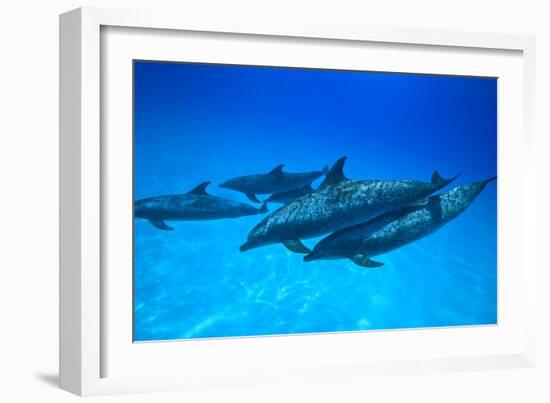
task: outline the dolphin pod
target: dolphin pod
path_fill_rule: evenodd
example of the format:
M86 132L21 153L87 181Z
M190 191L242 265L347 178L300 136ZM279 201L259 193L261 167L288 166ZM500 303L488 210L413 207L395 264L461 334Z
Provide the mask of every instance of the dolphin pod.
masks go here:
M452 182L456 177L449 179L442 178L435 170L430 183L412 180L351 180L344 177L343 169L346 157L342 157L333 165L318 189L314 192L300 197L270 214L258 223L249 234L247 241L239 248L243 252L253 248L276 243L281 243L295 253L310 253L309 249L302 244L301 240L322 235L362 223L387 212L416 203Z
M212 182L203 182L187 193L152 197L134 201L134 217L144 219L160 230L173 230L165 221L211 220L240 217L267 213L267 203L280 203L285 204L262 219L249 233L246 242L239 248L242 252L266 245L280 243L293 252L306 254L302 260L306 262L330 259L349 259L361 267L378 267L384 264L371 259L411 243L433 233L457 217L469 207L490 181L494 181L496 177L456 187L444 193L432 195L455 180L459 175L446 180L435 170L430 182L411 180L352 180L345 177L343 169L347 157L342 157L334 163L330 170L295 173L282 172L283 165L279 165L268 173L237 177L222 183L220 187L236 190L243 193L251 200L259 202L255 195L272 193L264 202L262 208L208 194L205 188ZM311 250L304 245L301 240L326 235ZM324 180L316 190L311 187L311 182L325 174Z
M206 187L212 182L203 182L185 194L167 195L142 199L135 202L134 207L134 214L136 218L142 218L147 220L155 227L162 230L174 230L164 222L167 220L181 221L202 220L209 220L239 217L260 214L267 212L266 203L259 209L243 203L211 195L206 192Z
M291 191L311 184L314 180L328 173L328 166L321 171L317 171L298 173L291 173L283 171L284 164L280 164L269 172L264 174L259 174L236 177L228 180L219 185L219 187L231 189L245 194L252 202L260 203L256 196L258 194L271 194Z
M358 265L365 267L380 267L383 263L372 261L371 257L386 253L420 239L436 231L449 222L457 217L469 207L489 182L497 178L493 177L483 181L475 182L457 187L445 193L429 197L425 206L406 207L387 213L367 222L349 227L335 232L321 240L308 255L304 256L304 262L323 259L337 259L348 258Z

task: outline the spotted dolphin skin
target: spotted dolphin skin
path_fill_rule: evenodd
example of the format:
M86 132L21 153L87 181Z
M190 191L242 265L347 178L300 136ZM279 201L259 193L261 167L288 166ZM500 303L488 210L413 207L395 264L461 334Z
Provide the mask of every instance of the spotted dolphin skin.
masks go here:
M243 176L229 179L218 186L234 190L244 193L252 202L260 203L256 196L258 194L268 194L285 192L303 187L310 184L315 180L328 172L328 166L321 171L317 171L298 173L291 173L283 171L284 164L280 164L267 173Z
M187 193L174 195L167 195L137 200L134 205L134 214L136 218L140 218L148 220L152 225L161 230L174 230L164 222L167 220L181 221L202 220L210 220L228 218L232 218L260 214L267 212L267 208L265 204L259 209L243 203L226 199L211 195L206 192L206 187L212 182L203 182Z
M365 267L378 267L384 264L371 260L371 257L386 253L395 249L411 243L436 231L449 222L457 217L469 207L489 182L493 181L495 177L486 180L457 187L443 194L429 197L425 206L407 207L387 213L365 223L357 225L335 232L321 240L314 248L312 252L304 257L304 262L323 259L337 259L348 258L358 265Z
M313 187L312 189L311 184L307 184L306 186L296 189L284 192L276 193L273 194L263 201L267 203L278 203L287 204L295 200L300 197L313 192Z
M301 197L275 211L257 224L248 235L247 242L240 247L241 251L275 243L283 243L289 250L299 253L310 253L309 249L302 244L300 240L318 236L364 222L382 214L419 201L450 183L453 179L444 179L435 171L431 183L412 180L349 180L342 174L346 157L342 157L333 166L323 182L315 192Z

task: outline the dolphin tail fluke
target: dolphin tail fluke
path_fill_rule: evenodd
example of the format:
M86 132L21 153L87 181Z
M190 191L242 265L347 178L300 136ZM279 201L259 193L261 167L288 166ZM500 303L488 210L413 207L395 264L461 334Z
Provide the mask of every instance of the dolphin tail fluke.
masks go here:
M264 213L268 212L267 201L264 201L260 209L258 209L258 212L263 214Z
M462 174L460 173L458 174L453 177L448 179L441 176L437 170L432 174L431 180L431 184L437 188L438 189L440 189L446 186L452 182L459 176Z
M365 255L358 254L351 257L350 260L351 260L358 265L367 268L373 268L383 266L383 263L374 261L370 259L371 258Z
M158 229L167 231L171 231L175 229L169 226L162 220L149 220L150 224L151 224Z
M308 254L312 251L304 245L300 240L287 240L282 242L285 247L291 251L297 253L304 253Z
M485 180L481 181L482 186L484 187L489 183L497 179L497 176L495 176L490 178L489 178Z
M256 197L254 193L246 193L247 198L253 202L257 203L261 203L261 201Z

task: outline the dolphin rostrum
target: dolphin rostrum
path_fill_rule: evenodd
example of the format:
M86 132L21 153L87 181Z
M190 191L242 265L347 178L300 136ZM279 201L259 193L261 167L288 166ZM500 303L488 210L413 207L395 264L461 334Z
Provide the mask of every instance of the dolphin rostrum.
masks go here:
M270 196L264 200L267 203L278 203L287 204L295 200L300 197L313 192L313 188L312 188L310 183L300 188L291 190L284 192L275 193Z
M166 224L165 220L183 221L200 220L209 220L238 217L266 213L268 208L265 204L259 209L243 203L226 199L211 195L206 192L206 188L211 182L207 181L200 184L187 193L183 194L158 196L137 200L134 205L134 214L136 218L142 218L147 220L155 227L162 230L172 230L174 229Z
M450 183L453 179L444 179L435 171L432 177L431 183L411 180L349 180L344 176L343 168L346 157L342 157L334 164L324 180L315 192L301 197L271 213L256 225L249 234L247 242L240 247L241 252L267 244L282 243L290 250L299 253L307 253L311 251L301 243L301 239L315 237L367 221L379 215L420 201Z
M384 264L371 260L371 257L386 253L415 241L436 231L466 210L481 192L488 183L495 179L495 177L489 179L460 186L442 194L429 197L425 206L405 207L382 215L368 222L337 231L321 240L314 248L312 252L304 257L304 262L325 259L337 259L348 258L358 265L365 267L378 267Z
M234 190L244 193L252 202L260 203L255 194L268 194L284 192L303 187L323 175L326 175L328 171L328 166L321 171L317 171L298 173L291 173L283 171L284 164L280 164L273 169L268 173L243 176L229 179L218 186Z

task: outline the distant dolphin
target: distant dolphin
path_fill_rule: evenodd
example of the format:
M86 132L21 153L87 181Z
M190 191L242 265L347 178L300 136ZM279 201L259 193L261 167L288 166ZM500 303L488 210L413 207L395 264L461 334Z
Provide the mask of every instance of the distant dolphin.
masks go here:
M304 257L304 262L322 259L337 259L346 258L350 259L358 265L365 267L378 267L384 264L371 260L371 257L386 253L424 237L438 230L444 225L458 216L468 208L488 183L495 179L494 177L486 180L457 187L443 194L429 197L427 205L416 207L407 207L384 214L368 222L337 231L321 240L314 248L312 252Z
M322 175L326 175L328 171L328 166L321 171L317 171L298 173L291 173L282 171L284 164L280 164L269 172L264 174L258 174L238 177L227 180L218 186L234 190L244 193L252 202L260 203L255 194L267 194L284 192L299 188L311 183Z
M268 244L282 242L289 250L299 253L310 253L309 249L299 240L318 236L364 222L386 212L414 203L447 185L454 179L444 179L435 171L430 183L411 180L348 180L343 173L343 168L346 157L342 157L334 164L323 182L315 192L304 196L278 209L258 223L248 235L247 242L240 247L241 252Z
M278 203L287 204L295 200L300 197L313 192L313 188L312 188L310 183L300 188L284 192L276 193L273 194L263 201L269 203Z
M166 220L184 221L199 220L210 220L237 217L260 214L267 212L267 207L265 203L259 210L247 204L218 197L206 193L206 187L212 182L203 182L187 193L183 194L158 196L137 200L134 205L134 213L136 218L142 218L147 220L155 227L162 230L174 230L164 222Z

